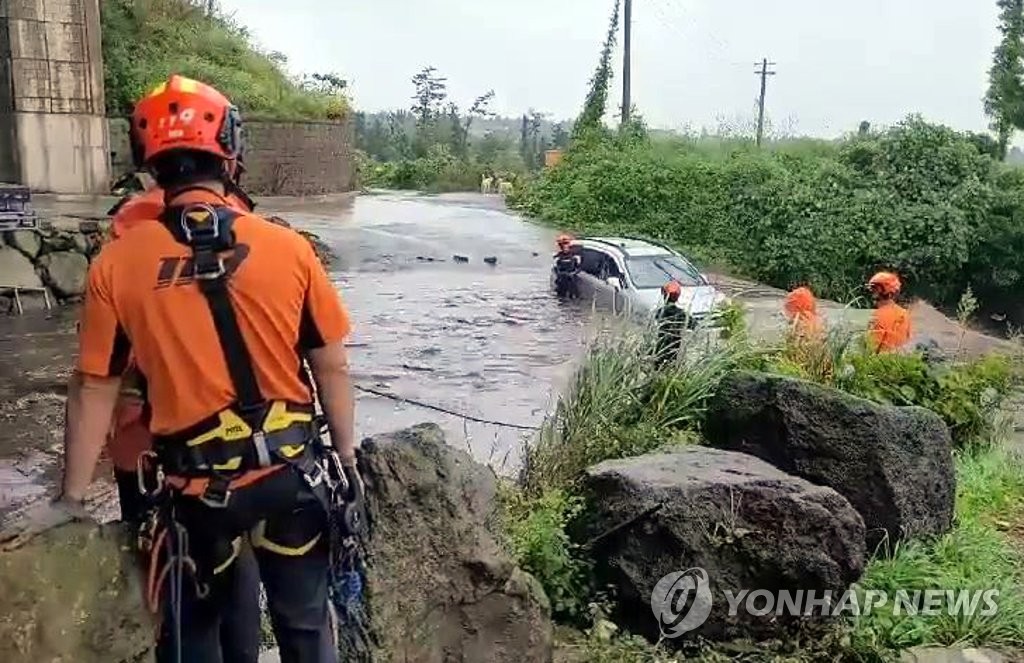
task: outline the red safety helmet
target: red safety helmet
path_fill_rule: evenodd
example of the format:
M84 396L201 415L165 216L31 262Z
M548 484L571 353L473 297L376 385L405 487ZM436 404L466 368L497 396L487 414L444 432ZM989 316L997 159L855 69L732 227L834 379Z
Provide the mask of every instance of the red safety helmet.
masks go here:
M673 302L677 301L681 294L682 290L682 285L677 281L673 280L662 286L662 294L667 300Z
M884 271L876 274L869 280L868 287L872 292L885 297L893 297L899 294L903 285L898 275L891 272Z
M243 152L241 129L242 123L238 110L227 97L212 87L201 82L173 74L168 81L155 88L149 95L138 102L132 114L130 134L134 163L140 169L151 164L154 158L175 150L197 151L211 154L224 160L229 174L234 175L238 168Z

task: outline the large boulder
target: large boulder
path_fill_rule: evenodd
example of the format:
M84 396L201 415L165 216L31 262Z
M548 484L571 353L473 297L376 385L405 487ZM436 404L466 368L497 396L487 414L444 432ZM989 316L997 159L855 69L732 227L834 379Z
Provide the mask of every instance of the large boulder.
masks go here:
M938 415L923 408L883 406L805 381L764 374L740 373L725 381L710 406L706 434L713 446L752 454L787 472L839 491L858 510L866 524L869 550L873 551L884 541L889 546L906 537L941 534L951 529L955 496L955 472L950 431Z
M93 525L75 524L52 530L13 552L0 552L0 661L7 663L38 663L42 661L73 661L77 663L119 663L136 660L152 647L154 626L144 605L141 576L130 540L118 525L99 527Z
M366 542L368 623L362 624L372 636L373 650L364 656L345 651L344 661L435 663L458 661L466 663L547 663L552 658L552 629L548 602L538 583L508 560L486 528L495 489L495 476L464 453L447 446L438 427L428 425L366 441L360 462L367 489L367 514L370 527ZM52 661L123 663L136 660L152 646L153 629L142 606L138 572L131 543L116 536L118 529L81 524L54 529L14 552L0 552L0 662L9 663Z
M45 280L58 295L65 298L79 296L84 293L89 263L84 254L73 251L62 251L43 255L39 260L39 264L43 268Z
M37 232L32 230L16 230L5 232L3 238L5 244L20 251L30 259L36 258L40 253L42 246L41 236Z
M0 246L0 288L8 287L31 288L41 288L43 285L31 261L19 251L13 248Z
M548 662L552 656L552 629L549 605L541 587L532 577L517 568L501 550L485 526L492 511L496 482L492 471L474 462L466 452L448 446L438 426L422 425L403 432L365 440L359 465L367 487L368 520L371 525L368 541L368 594L371 628L377 642L379 661L512 663Z
M693 608L679 630L713 640L772 637L795 618L785 615L754 616L742 608L730 614L728 598L759 590L832 591L837 597L861 576L865 563L864 526L860 516L844 498L831 489L788 475L753 456L699 447L672 453L609 461L588 469L584 480L590 506L592 551L600 580L616 591L619 622L649 637L658 639L662 625L653 612L652 595L661 580L673 573L696 572ZM810 618L801 619L803 628L814 624ZM682 637L666 642L680 644Z

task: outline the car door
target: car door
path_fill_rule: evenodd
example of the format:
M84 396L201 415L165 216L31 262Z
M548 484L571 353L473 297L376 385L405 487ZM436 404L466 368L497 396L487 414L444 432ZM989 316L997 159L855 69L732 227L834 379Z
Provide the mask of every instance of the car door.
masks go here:
M601 294L599 298L599 304L611 310L615 313L628 313L631 307L628 290L629 284L624 269L613 254L607 252L603 257L600 279Z
M580 252L581 261L580 270L577 276L577 281L581 298L595 300L597 299L601 290L601 283L600 279L605 253L590 247L581 247Z

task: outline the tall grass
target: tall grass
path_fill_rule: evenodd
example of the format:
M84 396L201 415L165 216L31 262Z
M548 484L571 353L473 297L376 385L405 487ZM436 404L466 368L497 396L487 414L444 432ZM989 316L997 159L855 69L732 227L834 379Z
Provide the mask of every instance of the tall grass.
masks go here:
M594 343L566 393L543 428L539 439L525 450L522 483L528 494L538 495L549 489L570 489L586 468L603 461L640 455L665 446L693 441L702 423L708 402L722 379L753 356L752 349L744 343L718 340L711 332L687 334L676 361L658 370L654 358L657 331L652 327L603 336Z
M965 455L958 459L958 488L955 526L951 532L933 541L913 541L900 545L891 557L872 560L859 586L865 590L905 591L933 589L964 590L998 590L998 613L992 616L893 615L891 603L855 620L851 641L853 651L860 661L886 660L894 652L920 645L971 645L998 648L1024 648L1024 466L1019 459L998 447Z

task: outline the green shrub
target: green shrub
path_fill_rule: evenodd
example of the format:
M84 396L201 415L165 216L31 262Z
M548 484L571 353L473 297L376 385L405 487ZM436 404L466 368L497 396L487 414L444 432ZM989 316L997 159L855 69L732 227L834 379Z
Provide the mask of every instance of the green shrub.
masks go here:
M528 497L514 489L507 487L502 496L501 529L506 547L519 566L533 575L543 586L556 616L574 619L582 614L589 592L587 567L583 561L578 546L572 543L566 531L571 521L579 515L583 507L582 500L560 490L550 490L536 497Z
M861 289L865 278L878 267L895 268L904 275L909 292L952 306L969 282L984 304L1004 306L1019 302L1024 275L1024 233L1019 219L1024 218L1024 176L995 163L989 154L979 151L971 136L912 117L888 131L833 143L810 143L791 149L756 150L741 142L683 139L647 143L611 137L574 144L560 167L547 171L516 201L532 215L583 233L610 232L646 235L718 260L753 278L782 288L809 282L820 295L846 302Z

